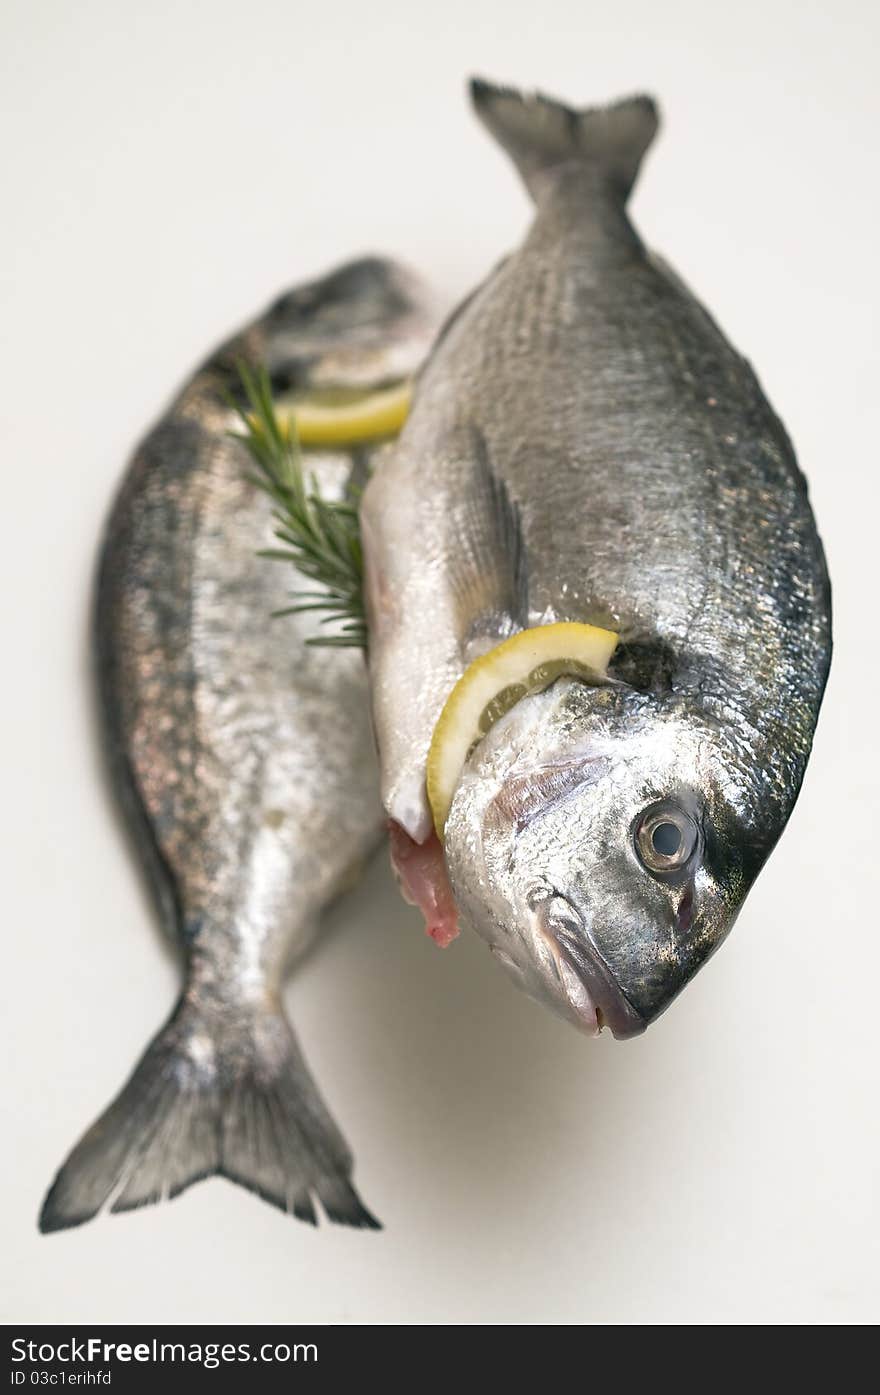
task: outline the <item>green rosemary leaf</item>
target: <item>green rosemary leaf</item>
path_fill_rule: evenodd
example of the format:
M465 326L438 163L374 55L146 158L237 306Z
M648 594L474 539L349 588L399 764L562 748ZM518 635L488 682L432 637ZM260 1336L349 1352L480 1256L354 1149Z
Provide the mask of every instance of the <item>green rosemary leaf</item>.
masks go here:
M296 564L297 556L296 552L291 549L274 549L269 548L258 550L255 555L262 559L274 560L290 562Z
M327 598L323 598L319 601L303 602L297 599L296 603L286 608L284 613L303 613L312 611L319 612L329 610ZM326 614L319 623L324 624L330 623L338 618L337 608L333 607L331 613Z
M306 645L312 647L342 648L347 647L365 648L367 636L365 626L362 631L348 635L340 634L333 636L317 636L306 639Z
M275 410L269 376L263 366L252 368L242 361L237 365L247 406L231 402L241 421L242 431L230 433L245 446L256 469L246 477L273 500L274 536L282 547L261 549L259 557L290 563L308 580L319 584L321 590L293 594L293 603L272 613L275 617L311 611L323 613L320 625L340 625L338 633L315 636L306 642L313 645L366 647L367 635L362 595L363 569L357 506L350 500L329 500L322 495L314 477L304 477L299 446L293 426L281 421Z

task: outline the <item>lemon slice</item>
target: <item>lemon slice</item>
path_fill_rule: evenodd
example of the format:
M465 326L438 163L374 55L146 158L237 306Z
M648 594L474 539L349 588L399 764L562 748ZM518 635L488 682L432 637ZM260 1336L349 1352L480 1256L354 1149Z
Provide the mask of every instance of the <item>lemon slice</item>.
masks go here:
M563 622L522 630L473 662L460 678L447 699L434 730L426 768L427 793L437 833L441 840L458 779L471 750L496 722L524 696L543 690L561 676L573 676L594 682L601 681L620 637L614 632L587 624Z
M294 423L299 443L305 447L347 446L397 435L405 422L411 402L412 386L408 381L338 401L315 395L277 404L278 417L285 424Z

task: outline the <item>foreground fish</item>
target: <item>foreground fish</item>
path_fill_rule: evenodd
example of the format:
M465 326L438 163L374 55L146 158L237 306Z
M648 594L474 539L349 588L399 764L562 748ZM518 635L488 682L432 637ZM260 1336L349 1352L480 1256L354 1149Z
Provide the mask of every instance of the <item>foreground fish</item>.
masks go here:
M653 102L643 97L583 112L476 81L472 93L479 116L516 163L537 207L528 239L451 318L422 374L409 420L390 468L373 478L362 505L373 700L385 808L396 824L397 855L430 919L447 903L446 869L457 908L526 990L590 1033L607 1023L618 1037L637 1033L659 1014L723 939L791 813L804 775L830 660L830 596L823 552L791 445L750 368L676 276L644 247L625 213L626 200L658 123ZM454 685L472 662L517 631L554 622L596 625L621 637L605 674L560 677L541 692L524 694L473 746L437 828L445 840L445 869L426 796L426 764L435 726Z
M381 835L363 659L359 654L304 646L315 625L310 616L268 618L287 598L289 571L254 556L272 537L270 501L250 483L247 453L227 433L237 424L226 397L239 386L236 362L265 363L280 397L308 389L310 421L324 421L322 400L346 399L349 416L370 388L389 390L415 367L429 346L432 323L421 292L393 263L364 259L286 295L201 369L138 450L110 518L99 576L96 617L100 692L111 769L166 925L182 946L186 978L180 1001L122 1091L69 1156L47 1196L39 1223L46 1232L86 1221L107 1203L117 1212L171 1197L202 1177L219 1172L300 1218L315 1222L317 1199L330 1219L356 1226L377 1225L351 1185L352 1155L318 1093L285 1016L281 995L284 970L311 941L316 916L350 881ZM352 471L351 453L313 455L308 462L326 496L341 497Z

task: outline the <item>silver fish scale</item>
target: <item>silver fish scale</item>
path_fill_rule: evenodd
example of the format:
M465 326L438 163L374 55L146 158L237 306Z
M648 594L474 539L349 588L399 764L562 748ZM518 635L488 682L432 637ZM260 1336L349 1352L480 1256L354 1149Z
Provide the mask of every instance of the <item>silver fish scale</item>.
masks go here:
M311 932L310 918L331 898L376 841L379 821L363 662L360 653L307 647L303 641L319 628L311 614L270 619L295 582L291 573L255 555L272 541L271 502L249 482L245 449L224 435L236 425L232 414L216 407L192 408L148 439L117 506L103 565L101 623L109 628L103 643L114 650L113 667L105 682L113 722L164 863L173 875L185 935L227 959L223 973L245 973L258 989L277 984L285 957L304 948ZM310 456L308 466L327 496L342 495L351 467L349 456Z
M459 317L424 374L405 445L416 451L437 440L446 464L445 491L466 498L470 468L468 440L478 424L493 464L520 508L527 555L531 623L557 619L590 621L620 631L624 641L648 636L668 643L678 660L677 684L684 695L698 687L705 712L745 721L788 791L800 782L828 664L828 581L805 486L785 434L744 360L730 348L703 309L629 236L607 244L594 216L595 194L582 184L541 207L531 236ZM428 556L449 554L459 529L455 506L442 512L443 535L426 543ZM431 418L423 427L419 402L431 403Z

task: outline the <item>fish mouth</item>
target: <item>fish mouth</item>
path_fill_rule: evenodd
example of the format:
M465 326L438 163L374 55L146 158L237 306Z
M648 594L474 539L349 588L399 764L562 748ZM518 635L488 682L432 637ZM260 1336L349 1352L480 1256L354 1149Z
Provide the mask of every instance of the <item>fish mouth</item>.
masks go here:
M628 1039L644 1032L648 1023L633 1006L596 949L557 927L542 927L542 935L553 956L561 985L568 1003L568 1016L581 1031L596 1036L607 1024L616 1040Z

